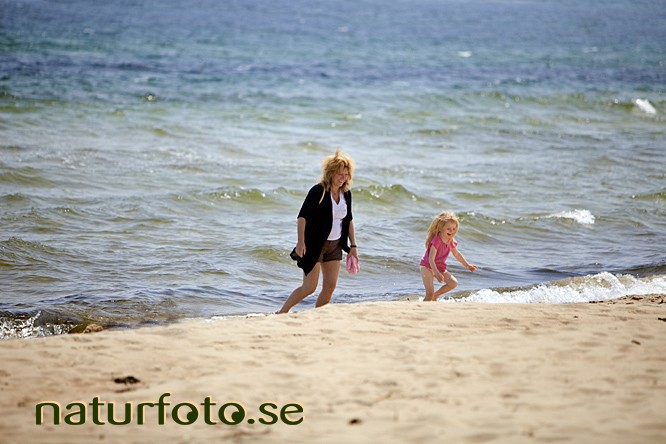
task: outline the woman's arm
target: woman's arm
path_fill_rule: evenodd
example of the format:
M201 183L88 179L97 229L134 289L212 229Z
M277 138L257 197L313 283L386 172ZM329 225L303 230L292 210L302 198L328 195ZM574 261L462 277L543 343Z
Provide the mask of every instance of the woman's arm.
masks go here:
M315 184L309 191L304 200L297 217L297 244L295 248L297 254L302 258L306 254L305 237L305 231L307 220L314 217L318 208L318 202L323 190L323 186L319 184Z
M352 246L348 254L352 254L352 256L355 256L358 260L358 254L356 246L355 233L353 220L352 219L349 223L349 230L348 234L350 243L353 247Z
M306 251L305 240L305 235L306 219L303 217L299 217L297 221L297 244L295 248L296 252L301 258L305 255Z

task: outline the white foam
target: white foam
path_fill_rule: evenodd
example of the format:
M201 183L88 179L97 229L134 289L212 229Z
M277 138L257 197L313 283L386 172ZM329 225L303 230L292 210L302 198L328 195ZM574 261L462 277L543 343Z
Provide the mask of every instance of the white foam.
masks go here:
M589 210L583 209L577 209L575 210L567 211L549 215L545 218L552 218L569 219L583 225L591 225L595 223L595 217Z
M666 293L666 276L661 276L642 279L627 275L615 275L605 272L596 275L570 279L540 285L531 288L507 291L487 289L480 290L463 299L446 299L442 302L514 303L547 303L552 304L603 301L630 295L661 294Z
M26 319L0 319L0 339L18 339L34 337L41 337L67 333L72 326L51 324L37 325L36 322L41 315L41 311L31 317Z
M636 99L634 102L637 107L642 111L647 114L652 115L656 114L657 112L653 105L646 99Z
M243 319L259 317L263 317L269 315L266 313L248 313L246 314L222 315L216 315L206 319L203 321L208 322L221 321L233 319Z

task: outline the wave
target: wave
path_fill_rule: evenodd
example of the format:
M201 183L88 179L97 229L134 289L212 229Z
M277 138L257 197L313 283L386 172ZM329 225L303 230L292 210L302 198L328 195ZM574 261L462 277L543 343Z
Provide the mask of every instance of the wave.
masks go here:
M59 257L63 252L38 242L27 241L17 237L12 237L5 241L0 241L0 266L23 266L36 263L46 263L50 260Z
M0 183L7 185L13 185L46 188L52 188L56 186L56 183L51 180L46 178L46 173L45 172L33 167L21 167L0 173Z
M666 294L666 275L661 275L642 278L637 278L630 275L616 275L606 272L593 275L569 278L528 287L500 289L482 289L460 297L444 299L443 302L507 303L541 303L554 304L605 301L631 295Z
M566 211L548 215L544 218L554 218L558 219L571 220L579 224L584 225L593 225L595 222L595 217L589 210L583 209L575 209L577 210Z
M7 316L0 314L0 339L19 339L33 337L41 337L68 333L76 324L68 322L62 323L46 320L41 311L31 316L16 317L11 315Z
M661 257L656 262L652 263L636 265L629 268L625 268L617 272L625 274L630 274L635 276L642 277L655 276L666 275L666 261L665 263Z
M104 295L94 291L78 293L32 303L0 303L0 340L39 337L71 333L73 329L93 323L107 329L128 329L156 325L165 325L185 319L207 319L212 316L225 315L242 315L259 310L270 312L278 305L276 295L283 296L280 291L270 291L252 295L250 301L247 292L231 284L224 286L185 286L176 288L144 289L127 293L110 292ZM268 286L271 281L265 280L262 285ZM224 273L218 273L218 277L222 277Z
M232 200L246 203L263 202L267 200L267 195L265 192L258 189L224 189L205 194L206 198L214 200Z
M7 206L14 205L28 204L32 201L29 197L24 194L20 193L14 193L10 194L0 195L0 202L7 205Z
M223 203L238 204L242 206L250 206L256 209L264 207L284 209L284 205L290 205L297 211L306 195L308 190L304 188L299 189L280 187L269 189L237 187L225 187L208 191L174 194L169 195L168 200L179 203L197 203L209 206L213 203ZM355 203L361 203L367 211L371 211L373 207L378 208L391 208L402 203L411 205L415 202L420 202L437 205L438 201L428 197L422 196L399 184L390 184L388 185L372 185L353 188Z
M480 236L479 239L486 239L490 236L498 238L503 236L515 239L540 239L552 232L558 232L573 225L584 229L595 225L596 217L589 210L583 209L562 211L510 216L499 215L493 216L476 211L464 211L456 212L461 223L461 230L465 236ZM485 197L479 195L478 200L482 201Z
M205 205L216 204L229 205L238 205L242 208L249 207L255 210L281 209L285 205L299 206L305 195L304 191L290 190L283 187L279 187L271 190L265 190L257 188L227 187L208 192L198 193L191 196L194 200ZM182 200L184 196L178 196L178 200Z
M655 108L649 100L645 99L636 99L634 102L637 108L641 111L648 115L653 115L657 114L657 112Z
M469 93L465 94L468 100L461 100L461 103L474 103L478 100L508 104L534 105L540 107L546 106L551 107L557 106L581 110L606 110L617 109L628 113L638 111L650 115L658 114L658 109L664 105L664 100L643 98L629 99L619 99L613 95L588 94L579 92L558 94L542 95L508 93L504 90L495 90Z
M371 202L377 204L393 204L399 202L413 202L419 200L424 200L424 198L413 192L401 184L391 184L389 185L373 185L354 188L354 197L360 201Z
M655 201L659 201L666 200L666 188L665 190L653 192L644 193L632 195L632 199L638 200Z

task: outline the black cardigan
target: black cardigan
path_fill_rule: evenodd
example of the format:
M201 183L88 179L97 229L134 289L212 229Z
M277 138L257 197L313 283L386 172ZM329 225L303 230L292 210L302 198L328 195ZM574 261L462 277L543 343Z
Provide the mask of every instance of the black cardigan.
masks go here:
M317 262L324 244L327 239L332 227L333 222L332 205L330 192L325 192L322 184L316 184L311 188L306 197L298 214L298 218L303 217L306 222L304 239L306 247L306 253L296 264L303 269L305 276L313 269ZM344 194L347 205L347 214L342 223L342 232L340 241L344 251L349 252L348 240L349 234L349 226L352 219L352 193L348 190Z

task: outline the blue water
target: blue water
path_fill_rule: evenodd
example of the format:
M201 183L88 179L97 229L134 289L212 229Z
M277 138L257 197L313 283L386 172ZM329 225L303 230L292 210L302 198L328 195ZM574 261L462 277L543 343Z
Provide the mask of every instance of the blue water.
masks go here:
M471 275L451 258L448 264L461 283L454 296L487 302L518 301L556 303L611 298L631 293L666 292L666 166L664 113L666 109L666 3L650 1L358 1L123 1L0 1L0 308L3 338L62 333L81 320L112 326L134 326L194 317L275 312L302 277L287 255L296 241L295 218L306 191L318 179L321 160L340 146L355 159L354 210L362 272L354 277L342 274L333 303L414 298L423 292L418 266L429 221L441 210L452 209L461 218L460 251L481 269ZM312 309L314 297L298 307Z

